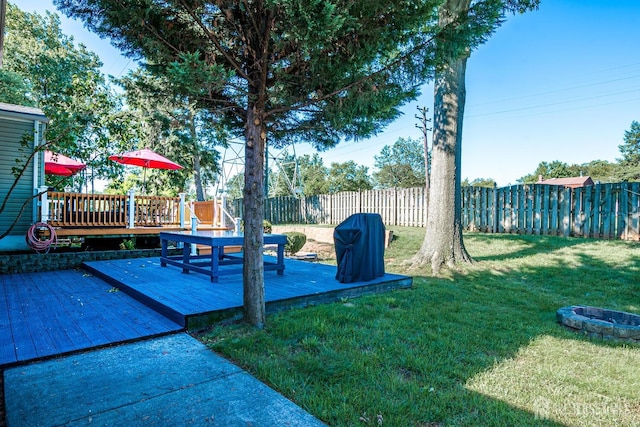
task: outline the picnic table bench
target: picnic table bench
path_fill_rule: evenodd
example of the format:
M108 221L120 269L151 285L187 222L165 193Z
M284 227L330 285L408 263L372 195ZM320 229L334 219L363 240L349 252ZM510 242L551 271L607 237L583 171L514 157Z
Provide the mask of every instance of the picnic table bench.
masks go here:
M218 282L219 276L242 273L242 268L225 268L220 271L220 266L237 265L242 266L244 260L242 255L224 254L224 248L230 246L242 246L244 242L244 234L232 231L200 231L193 235L190 231L176 232L160 232L161 250L160 262L162 267L169 265L177 266L182 268L183 274L192 271L209 275L212 282ZM264 245L277 245L277 262L264 261L264 271L276 270L278 275L284 275L284 249L288 239L285 235L273 234L264 234ZM184 244L182 255L168 256L168 243L171 241ZM207 246L211 247L211 255L191 255L191 244Z

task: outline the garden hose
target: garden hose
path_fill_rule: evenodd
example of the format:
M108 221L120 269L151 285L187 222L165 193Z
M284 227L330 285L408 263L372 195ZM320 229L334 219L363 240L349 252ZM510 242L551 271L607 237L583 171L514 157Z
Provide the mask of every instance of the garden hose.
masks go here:
M47 253L52 245L57 242L56 232L52 226L43 222L39 222L34 224L27 230L26 241L30 248L39 253ZM39 231L45 229L49 230L49 237L39 235Z

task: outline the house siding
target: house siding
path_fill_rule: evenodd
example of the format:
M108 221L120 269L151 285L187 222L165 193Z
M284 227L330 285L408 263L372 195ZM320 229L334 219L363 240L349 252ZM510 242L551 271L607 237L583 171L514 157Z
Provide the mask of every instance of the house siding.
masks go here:
M17 163L16 160L26 160L34 146L34 127L37 122L38 129L38 144L41 144L45 126L43 117L40 122L31 117L19 118L14 113L6 114L0 110L0 201L7 203L0 215L0 233L4 233L11 225L19 213L24 202L28 200L27 204L18 221L9 236L24 236L31 224L37 220L38 206L37 200L31 199L36 192L36 188L44 183L42 162L30 163L7 200L9 190L16 179L12 171L12 167L19 167L21 163ZM26 134L29 141L28 146L23 147L20 142ZM38 168L38 174L34 183L34 167ZM39 160L43 157L40 153Z

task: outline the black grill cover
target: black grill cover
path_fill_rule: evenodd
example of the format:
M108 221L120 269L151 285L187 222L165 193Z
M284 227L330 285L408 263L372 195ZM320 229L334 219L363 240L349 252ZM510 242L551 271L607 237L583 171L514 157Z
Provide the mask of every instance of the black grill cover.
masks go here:
M337 226L334 231L334 239L337 261L337 272L336 279L342 283L346 283L371 280L384 275L384 250L385 228L381 216L377 214L362 213L352 215Z

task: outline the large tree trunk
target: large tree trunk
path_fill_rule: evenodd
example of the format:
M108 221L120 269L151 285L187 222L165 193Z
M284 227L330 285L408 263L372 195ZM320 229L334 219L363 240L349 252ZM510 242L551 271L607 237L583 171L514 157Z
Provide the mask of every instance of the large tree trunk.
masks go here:
M266 136L262 114L264 110L251 105L247 111L247 117L245 133L245 152L244 223L243 303L245 320L255 326L263 328L265 321L264 277L263 264L263 232L264 198L263 188L264 176L264 160Z
M196 191L196 199L199 201L205 201L205 196L204 189L202 183L201 172L200 155L197 149L194 150L193 165L194 169L193 173L194 177L194 183Z
M456 58L449 58L446 64L438 70L435 80L434 93L434 127L431 164L431 176L427 210L427 224L424 242L420 250L413 258L414 265L420 266L430 263L433 275L437 275L442 265L452 266L457 262L472 262L471 258L464 247L461 222L461 178L460 174L461 160L461 141L465 99L465 77L467 56ZM468 9L470 0L449 0L440 14L440 22L442 26L446 25L460 13Z
M264 244L263 232L264 206L264 174L266 143L266 99L269 64L269 50L270 30L273 26L273 15L265 10L263 2L254 2L255 16L262 18L252 24L260 28L259 35L249 40L248 61L248 93L245 123L245 163L244 212L243 216L244 224L243 301L245 321L259 328L264 327L266 321L265 306L263 248Z

